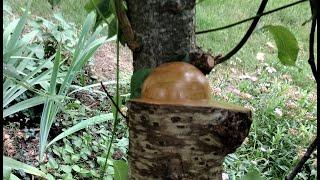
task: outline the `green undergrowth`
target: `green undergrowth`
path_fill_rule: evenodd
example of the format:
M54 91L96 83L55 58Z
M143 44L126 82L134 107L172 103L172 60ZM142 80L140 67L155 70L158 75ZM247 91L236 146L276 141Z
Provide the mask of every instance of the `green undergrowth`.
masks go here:
M215 68L209 75L215 98L247 107L253 111L253 123L248 137L236 153L230 154L226 159L224 165L230 179L238 179L248 172L257 172L267 179L283 179L294 167L316 135L316 86L308 62L308 40L310 24L302 25L310 16L309 3L304 3L262 18L255 31L244 47L235 55L231 59ZM197 30L203 30L223 26L254 15L260 1L254 1L245 0L240 3L235 0L228 1L218 0L216 1L205 1L197 7ZM282 65L277 57L277 49L271 35L267 32L261 29L264 25L282 25L288 28L297 38L299 45L299 53L295 68ZM240 40L249 26L250 22L229 29L197 36L198 44L214 53L225 53L232 49ZM316 179L317 175L316 162L316 153L314 153L303 169L298 175L298 179ZM270 1L266 9L269 10L294 1Z

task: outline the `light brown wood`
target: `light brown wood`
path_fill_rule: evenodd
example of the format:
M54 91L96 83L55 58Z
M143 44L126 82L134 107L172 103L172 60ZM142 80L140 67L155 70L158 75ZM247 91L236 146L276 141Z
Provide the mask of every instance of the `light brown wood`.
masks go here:
M179 101L179 103L187 103L193 101L208 101L211 96L209 83L205 75L198 69L192 65L184 62L172 62L168 63L165 63L156 68L147 78L144 82L142 87L141 98L147 101L150 100L162 102L174 102Z

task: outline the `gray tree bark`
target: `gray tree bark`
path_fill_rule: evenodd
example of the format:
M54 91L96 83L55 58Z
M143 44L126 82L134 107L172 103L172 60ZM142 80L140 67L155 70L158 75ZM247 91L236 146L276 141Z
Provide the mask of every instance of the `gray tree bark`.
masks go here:
M144 68L154 68L163 63L173 61L181 61L183 56L195 49L195 0L127 0L128 12L128 17L136 37L140 45L139 50L133 52L133 61L134 71Z

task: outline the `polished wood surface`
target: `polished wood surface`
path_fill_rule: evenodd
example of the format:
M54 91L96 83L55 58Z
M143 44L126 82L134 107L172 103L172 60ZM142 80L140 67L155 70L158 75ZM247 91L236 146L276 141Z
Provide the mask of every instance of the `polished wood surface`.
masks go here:
M187 104L193 101L208 101L211 96L209 83L206 76L202 72L192 65L184 62L171 62L169 63L165 63L154 69L154 70L147 78L142 86L141 99L146 101L151 100L149 101L169 102L167 103L179 102L179 105L185 101Z

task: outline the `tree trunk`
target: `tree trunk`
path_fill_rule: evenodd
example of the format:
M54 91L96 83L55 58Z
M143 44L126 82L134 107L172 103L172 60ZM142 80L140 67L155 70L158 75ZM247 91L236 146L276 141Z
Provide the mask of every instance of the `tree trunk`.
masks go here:
M131 100L128 105L129 129L129 178L135 180L172 179L211 179L218 180L222 179L222 164L225 156L239 147L249 132L251 121L251 114L250 110L231 105L223 105L219 101L207 106L156 104ZM127 0L128 16L134 35L134 40L140 46L130 46L140 48L131 48L133 52L133 61L134 71L145 68L154 68L166 62L177 61L182 61L184 57L189 57L189 62L197 67L206 75L213 68L214 60L210 55L202 53L196 46L195 39L195 0Z
M128 10L128 16L133 30L134 30L136 38L140 44L140 49L133 53L133 61L134 71L144 68L154 68L165 62L176 61L181 61L183 57L195 48L195 0L127 0Z

